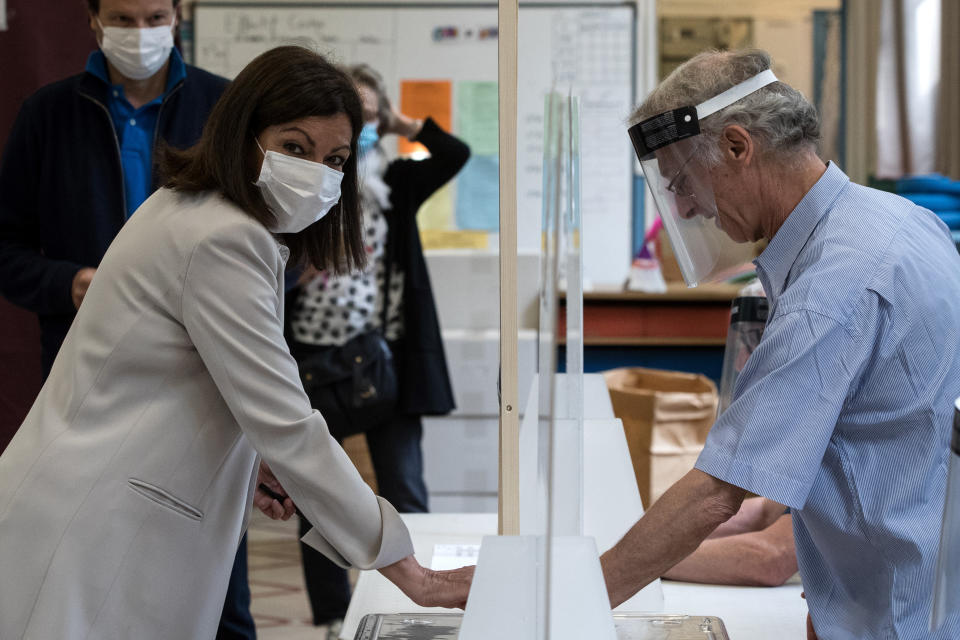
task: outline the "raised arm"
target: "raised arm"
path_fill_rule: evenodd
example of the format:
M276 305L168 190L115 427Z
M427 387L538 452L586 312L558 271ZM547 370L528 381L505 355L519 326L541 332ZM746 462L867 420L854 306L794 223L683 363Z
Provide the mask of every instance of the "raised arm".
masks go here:
M422 144L430 151L430 157L422 160L404 159L395 160L390 164L384 177L385 182L393 189L410 190L414 210L436 191L455 176L466 163L470 154L469 147L453 135L445 131L430 118L426 118L413 140Z

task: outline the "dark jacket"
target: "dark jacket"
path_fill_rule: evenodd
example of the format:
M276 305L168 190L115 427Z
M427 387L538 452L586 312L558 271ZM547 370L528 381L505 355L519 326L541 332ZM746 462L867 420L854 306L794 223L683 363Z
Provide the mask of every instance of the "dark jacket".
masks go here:
M108 85L86 72L43 87L24 102L11 131L0 167L0 293L12 302L38 314L41 331L43 375L47 375L75 314L71 293L72 280L79 269L98 266L105 251L126 220L123 175L115 129L107 107ZM170 90L160 106L153 155L157 159L161 140L177 148L186 148L197 142L208 114L229 81L188 65L185 79ZM156 189L158 178L155 165L152 188Z
M397 356L399 381L400 409L405 413L419 415L435 415L449 413L455 406L434 299L415 216L425 200L457 174L469 159L469 147L442 129L429 117L415 140L426 146L432 156L423 160L398 159L389 164L383 180L391 187L391 210L384 212L389 225L387 251L395 269L404 273L403 308L404 332Z

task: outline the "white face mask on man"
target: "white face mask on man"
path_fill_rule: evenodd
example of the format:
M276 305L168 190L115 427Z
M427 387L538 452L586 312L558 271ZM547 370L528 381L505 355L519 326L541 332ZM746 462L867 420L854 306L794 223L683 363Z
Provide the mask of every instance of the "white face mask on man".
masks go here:
M323 164L270 151L265 152L257 140L258 147L265 154L257 184L266 203L276 218L275 223L268 228L275 233L297 233L325 216L340 199L343 173Z
M98 19L103 35L100 47L107 59L119 73L128 78L138 80L149 78L160 70L169 57L174 44L173 37L174 22L170 25L146 28L131 28L103 26Z

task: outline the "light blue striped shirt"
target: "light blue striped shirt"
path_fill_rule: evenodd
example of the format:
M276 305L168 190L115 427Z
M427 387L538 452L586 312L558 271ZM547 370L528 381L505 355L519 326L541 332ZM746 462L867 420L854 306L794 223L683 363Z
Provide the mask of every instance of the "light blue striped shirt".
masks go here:
M951 616L937 634L928 634L927 625L943 503L953 402L960 394L960 259L945 226L933 213L897 196L852 183L836 165L832 165L805 196L755 262L772 307L763 338L737 380L732 404L713 427L696 467L713 476L792 507L799 565L815 629L822 640L960 638L960 614Z

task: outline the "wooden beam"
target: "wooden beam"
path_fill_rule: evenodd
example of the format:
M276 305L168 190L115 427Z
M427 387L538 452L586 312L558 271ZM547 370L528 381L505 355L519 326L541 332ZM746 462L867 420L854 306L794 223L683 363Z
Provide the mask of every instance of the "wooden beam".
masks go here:
M499 198L500 322L500 383L501 387L499 452L498 533L502 535L519 535L519 525L518 315L517 270L517 179L516 160L517 156L518 20L518 0L498 0L499 161Z

